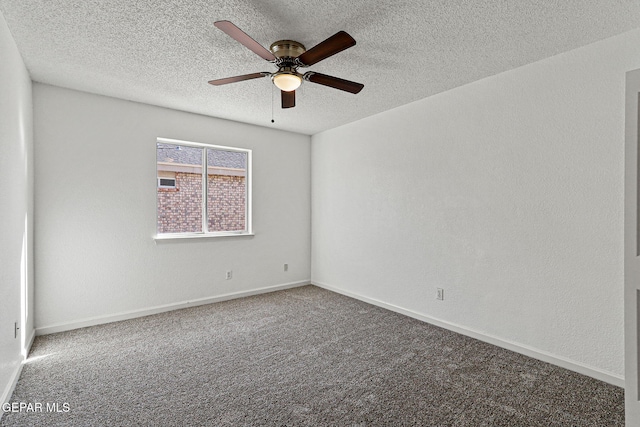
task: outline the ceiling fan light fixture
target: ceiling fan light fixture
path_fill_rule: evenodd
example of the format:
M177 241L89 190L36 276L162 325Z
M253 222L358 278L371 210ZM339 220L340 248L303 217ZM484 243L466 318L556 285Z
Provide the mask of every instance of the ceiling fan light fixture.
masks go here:
M272 78L273 83L281 90L287 92L293 91L297 89L302 83L302 76L297 73L293 72L286 71L282 71L274 74Z

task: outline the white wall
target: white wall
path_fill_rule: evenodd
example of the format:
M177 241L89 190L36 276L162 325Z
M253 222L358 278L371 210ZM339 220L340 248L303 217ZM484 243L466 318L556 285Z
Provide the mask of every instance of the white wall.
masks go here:
M36 326L39 332L48 332L114 319L119 314L273 286L308 281L310 277L310 137L90 94L36 83L34 87L34 103L36 170ZM156 228L156 178L155 149L157 136L253 149L253 236L154 242ZM225 281L225 272L233 269L233 279ZM283 263L289 263L289 272L283 272Z
M623 212L625 72L640 67L640 29L501 74L314 136L312 140L312 282L409 312L534 355L554 361L617 384L623 384ZM436 301L436 287L445 288L445 301Z
M33 217L33 156L31 79L0 11L0 99L0 180L2 187L0 194L0 403L8 398L19 370L24 343L30 337L33 330ZM14 322L21 323L26 320L26 324L22 325L22 336L14 337Z

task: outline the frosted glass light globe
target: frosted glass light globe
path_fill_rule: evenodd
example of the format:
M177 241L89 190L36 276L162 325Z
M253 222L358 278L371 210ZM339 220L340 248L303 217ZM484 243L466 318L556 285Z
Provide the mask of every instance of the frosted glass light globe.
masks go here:
M273 78L273 82L280 90L288 92L293 91L297 89L301 84L302 80L300 76L296 74L287 72L277 73Z

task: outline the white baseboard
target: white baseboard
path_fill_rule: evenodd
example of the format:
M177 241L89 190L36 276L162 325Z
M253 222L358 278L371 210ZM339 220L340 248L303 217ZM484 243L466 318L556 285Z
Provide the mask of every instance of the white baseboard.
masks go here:
M19 378L22 369L23 363L17 363L13 373L9 381L6 385L0 397L0 404L8 403L11 396ZM0 410L0 421L4 412L4 411Z
M3 404L9 402L19 378L24 364L24 358L16 367L13 374L10 379L5 388L0 396L0 404ZM35 330L32 330L30 335L27 339L26 344L25 356L29 354L31 347L35 338ZM0 410L0 421L4 413L4 411Z
M86 327L141 317L184 308L197 306L239 298L282 290L311 284L309 280L293 282L260 288L221 295L219 296L209 297L158 306L137 310L118 313L110 315L87 318L71 322L60 323L36 328L35 332L37 336L61 332Z
M312 280L311 283L316 286L375 305L455 332L540 360L608 383L622 388L626 387L624 378L612 373L559 356L521 344L477 331L470 328L435 318L407 309L375 299L371 298L330 285Z

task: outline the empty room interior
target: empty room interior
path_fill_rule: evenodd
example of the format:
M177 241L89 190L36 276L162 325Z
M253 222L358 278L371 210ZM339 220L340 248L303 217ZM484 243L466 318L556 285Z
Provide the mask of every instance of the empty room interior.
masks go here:
M392 2L351 0L308 1L86 1L0 0L0 360L1 425L406 425L461 426L640 425L638 318L640 298L637 167L640 48L640 4L634 0Z

